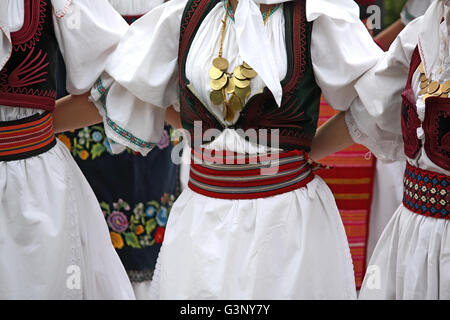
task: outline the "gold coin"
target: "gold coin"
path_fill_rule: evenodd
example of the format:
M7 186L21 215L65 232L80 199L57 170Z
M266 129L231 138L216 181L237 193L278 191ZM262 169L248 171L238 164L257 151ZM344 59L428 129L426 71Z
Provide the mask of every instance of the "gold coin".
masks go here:
M228 81L227 86L226 84L225 92L229 94L233 93L235 89L235 85L234 80L233 78L229 78Z
M237 96L242 100L245 101L246 98L250 95L251 91L250 87L242 88L236 87L234 91Z
M222 77L224 73L224 72L213 66L212 66L209 71L209 75L211 79L216 80Z
M221 90L215 90L210 93L210 98L211 102L215 105L222 105L224 101L224 99L223 94Z
M247 69L252 69L251 65L250 67L246 62L243 62L242 66Z
M228 78L226 74L222 74L224 75L220 78L216 80L211 80L210 85L211 83L211 88L214 90L220 90L227 84Z
M440 97L443 98L448 98L449 93L445 92L441 94Z
M440 87L440 86L439 82L433 81L433 83L432 81L428 87L428 93L431 94L435 93Z
M427 98L431 97L431 95L427 93L427 94L424 95L422 99L423 101L424 102L425 102Z
M428 79L425 74L421 74L420 78L420 82L424 82L428 80Z
M442 89L442 91L446 93L450 92L450 80L447 81L443 84L441 85Z
M242 68L241 71L242 75L246 77L247 78L252 79L256 77L257 75L256 71L255 71L252 69L248 69Z
M424 68L423 63L421 63L418 68L420 73L424 74L425 72Z
M423 95L427 93L427 87L425 88L420 90L419 93L421 95Z
M250 80L240 80L236 78L234 80L234 85L235 83L236 87L241 88L246 88L250 86Z
M443 92L441 87L439 87L439 89L434 93L432 94L435 96L440 96Z
M229 105L231 109L235 112L237 112L241 111L243 107L243 103L242 101L237 95L233 94L229 101Z
M429 84L426 80L425 82L421 82L420 85L420 89L427 89L429 85Z
M235 116L235 113L227 103L226 108L226 113L225 120L229 122L233 121Z
M244 70L244 69L240 67L242 66L239 66L235 68L233 73L236 79L244 81L245 80L247 80L247 77L243 75L241 71Z
M228 69L229 65L229 64L228 60L224 58L218 57L213 60L213 66L222 71L226 71Z

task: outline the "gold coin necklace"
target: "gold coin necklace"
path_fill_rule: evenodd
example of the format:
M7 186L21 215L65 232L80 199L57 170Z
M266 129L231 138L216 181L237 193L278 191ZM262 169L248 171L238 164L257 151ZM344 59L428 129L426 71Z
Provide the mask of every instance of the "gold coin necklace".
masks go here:
M423 63L419 65L420 78L419 76L420 84L420 89L419 94L423 96L422 98L423 102L430 97L435 97L448 98L450 91L450 80L449 80L442 84L437 81L432 81L428 79L425 73Z
M234 120L235 114L241 111L245 105L245 101L251 94L251 80L257 76L257 72L245 62L235 68L232 74L228 72L229 64L228 60L223 57L223 45L227 22L230 3L230 0L228 0L226 7L224 20L222 20L222 28L219 53L217 57L212 62L212 66L209 71L210 83L212 90L210 94L210 101L215 105L224 107L224 114L225 120L230 122ZM264 23L265 25L271 13L273 6L272 6L267 13ZM227 94L231 95L229 99L227 99Z

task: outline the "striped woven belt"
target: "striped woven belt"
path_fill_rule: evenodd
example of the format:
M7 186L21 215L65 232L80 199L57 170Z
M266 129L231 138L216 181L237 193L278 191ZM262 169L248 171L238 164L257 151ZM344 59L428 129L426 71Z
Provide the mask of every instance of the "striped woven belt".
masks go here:
M189 186L194 192L210 197L224 199L252 199L268 197L288 192L303 187L313 179L315 168L311 165L305 152L297 150L261 156L251 156L222 151L214 151L202 149L200 154L194 149L192 153Z
M404 192L403 203L406 208L418 214L431 217L445 219L450 219L450 177L436 172L425 170L412 166L408 162L407 164L404 176Z
M53 131L52 113L46 112L43 114L39 114L15 121L0 122L0 161L9 161L25 159L42 153L49 150L57 143Z

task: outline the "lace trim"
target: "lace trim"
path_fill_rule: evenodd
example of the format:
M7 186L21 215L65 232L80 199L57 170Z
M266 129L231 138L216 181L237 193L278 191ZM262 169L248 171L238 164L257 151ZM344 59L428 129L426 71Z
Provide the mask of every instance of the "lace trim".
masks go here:
M161 261L164 248L164 244L163 244L158 255L158 256L153 276L149 291L149 296L150 300L159 300L161 299L160 294L160 287L161 269L162 269L161 265Z
M147 269L145 270L127 270L127 273L129 278L131 282L142 282L151 281L153 277L154 273L155 270L151 269Z

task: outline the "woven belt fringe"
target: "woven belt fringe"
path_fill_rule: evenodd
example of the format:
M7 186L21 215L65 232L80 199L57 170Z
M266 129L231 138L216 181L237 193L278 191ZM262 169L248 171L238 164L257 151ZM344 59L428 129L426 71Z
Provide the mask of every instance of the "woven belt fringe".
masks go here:
M431 217L445 219L450 219L450 177L446 175L431 171L425 170L412 166L408 162L407 164L404 176L404 190L403 205L408 209L418 214Z
M0 161L11 161L25 159L40 154L49 150L57 143L53 131L53 123L52 114L46 111L45 113L36 115L15 121L10 121L0 122Z
M297 150L260 156L252 156L222 151L201 150L201 154L194 149L192 153L189 186L195 192L212 198L229 199L252 199L269 197L288 192L306 186L314 177L315 168L311 165L305 152Z

